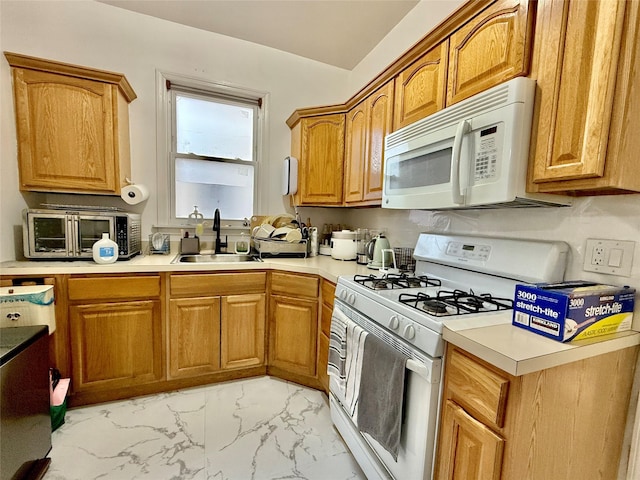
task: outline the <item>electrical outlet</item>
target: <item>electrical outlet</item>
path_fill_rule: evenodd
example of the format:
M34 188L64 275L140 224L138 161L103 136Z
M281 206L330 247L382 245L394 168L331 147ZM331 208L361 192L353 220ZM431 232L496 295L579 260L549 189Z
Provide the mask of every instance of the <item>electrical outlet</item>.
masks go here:
M604 265L605 261L605 249L602 245L598 245L593 248L593 251L591 257L591 264L594 265Z
M584 258L583 270L586 271L623 276L630 276L635 245L635 241L604 240L606 239L587 239Z

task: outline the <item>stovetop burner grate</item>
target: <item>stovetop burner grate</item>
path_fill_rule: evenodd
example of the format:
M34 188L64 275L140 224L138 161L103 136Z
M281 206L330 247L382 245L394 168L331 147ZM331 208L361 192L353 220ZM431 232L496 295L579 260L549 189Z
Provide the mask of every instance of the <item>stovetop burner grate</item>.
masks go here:
M448 316L475 313L508 310L513 308L513 299L494 297L489 294L474 294L473 291L467 292L460 290L446 291L448 290L441 290L434 296L419 292L415 294L402 293L399 297L399 301L414 308L435 316Z
M440 280L427 277L428 276L416 276L404 274L388 274L382 277L377 277L373 275L356 275L353 281L373 290L396 289L417 288L432 286L440 286L441 284Z

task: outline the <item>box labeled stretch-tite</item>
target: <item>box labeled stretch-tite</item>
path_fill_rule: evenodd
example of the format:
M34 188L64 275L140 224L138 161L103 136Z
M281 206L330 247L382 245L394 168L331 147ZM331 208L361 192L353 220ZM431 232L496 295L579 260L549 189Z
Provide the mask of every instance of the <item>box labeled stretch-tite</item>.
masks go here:
M627 286L623 287L582 281L568 281L554 284L516 285L512 324L517 326L562 342L586 339L606 335L631 329L635 297L635 289Z

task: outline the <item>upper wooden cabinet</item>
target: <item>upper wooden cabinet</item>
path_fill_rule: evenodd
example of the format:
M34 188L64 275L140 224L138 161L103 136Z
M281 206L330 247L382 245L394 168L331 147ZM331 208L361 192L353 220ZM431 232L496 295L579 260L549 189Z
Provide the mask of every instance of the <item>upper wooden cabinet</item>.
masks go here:
M449 54L446 104L451 105L512 78L527 74L529 70L530 49L532 38L532 22L534 15L529 13L529 0L500 0L463 25L449 37Z
M532 21L534 17L527 0L500 0L486 7L486 3L477 2L483 8L441 42L433 47L399 73L395 79L394 130L399 129L453 104L514 77L527 74L529 70L532 35Z
M529 73L535 2L528 0L479 0L467 2L344 104L296 110L286 122L292 130L292 154L300 159L298 205L355 206L380 206L382 194L384 147L384 136L390 132L406 126L450 105L512 78ZM344 154L344 173L341 159Z
M530 176L529 189L533 191L581 194L640 192L640 177L638 170L637 153L640 149L640 138L637 134L640 128L640 56L637 49L640 44L640 4L636 2L615 1L567 2L555 0L539 1L532 77L537 81L536 107L530 161Z
M394 130L401 128L444 108L446 96L446 81L448 57L448 39L430 50L417 60L403 70L395 79L394 122L393 126Z
M128 105L136 96L124 75L5 52L5 56L12 68L16 119L20 189L24 191L38 191L106 194L119 195L121 187L127 184L126 178L130 177L130 155Z
M292 130L292 145L291 154L299 160L299 168L298 191L296 195L296 203L300 205L341 205L343 200L343 173L345 118L345 114L331 114L301 119Z
M385 135L392 130L393 112L393 100L394 82L390 81L368 97L347 113L346 119L344 203L348 205L380 205L382 197L382 191L384 140Z

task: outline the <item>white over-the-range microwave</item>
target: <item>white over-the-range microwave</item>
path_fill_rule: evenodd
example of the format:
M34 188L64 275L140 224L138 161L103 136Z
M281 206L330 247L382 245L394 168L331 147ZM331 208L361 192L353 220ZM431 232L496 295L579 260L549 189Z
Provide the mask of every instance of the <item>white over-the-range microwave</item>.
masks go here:
M517 77L444 109L386 136L382 208L411 209L458 209L548 206L565 206L571 203L569 197L552 194L526 193L527 167L535 91L535 80L523 77Z

